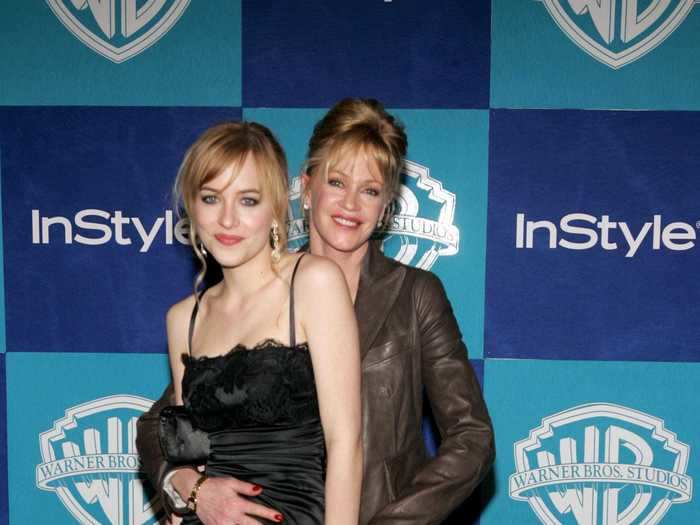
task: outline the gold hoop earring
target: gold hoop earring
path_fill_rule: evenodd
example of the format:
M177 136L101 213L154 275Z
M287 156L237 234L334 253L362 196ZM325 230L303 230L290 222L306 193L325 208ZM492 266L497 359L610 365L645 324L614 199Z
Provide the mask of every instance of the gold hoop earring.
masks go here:
M206 258L208 255L208 253L202 241L200 241L199 244L199 249L203 257Z
M272 250L271 257L273 263L276 264L280 262L281 256L280 249L279 228L277 222L273 220L271 231Z

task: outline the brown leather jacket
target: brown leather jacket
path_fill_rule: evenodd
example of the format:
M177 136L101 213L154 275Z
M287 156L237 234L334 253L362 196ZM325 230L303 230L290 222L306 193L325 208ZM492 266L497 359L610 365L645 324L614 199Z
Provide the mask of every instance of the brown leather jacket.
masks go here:
M355 308L359 326L362 360L364 473L360 520L361 525L438 524L471 493L488 472L495 455L491 422L476 378L467 358L467 353L449 302L439 279L432 273L402 265L384 256L376 242L372 242L363 263ZM170 388L138 422L137 446L142 458L144 470L157 488L169 467L164 461L159 447L157 415L162 407L170 403ZM424 389L442 438L437 457L427 457L421 430Z

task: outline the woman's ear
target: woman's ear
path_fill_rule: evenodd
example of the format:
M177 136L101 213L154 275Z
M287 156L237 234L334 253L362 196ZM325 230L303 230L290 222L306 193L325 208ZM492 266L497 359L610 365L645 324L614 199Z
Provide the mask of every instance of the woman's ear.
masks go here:
M301 186L302 184L301 192L301 196L302 208L307 211L310 207L310 188L311 178L305 171L301 176Z

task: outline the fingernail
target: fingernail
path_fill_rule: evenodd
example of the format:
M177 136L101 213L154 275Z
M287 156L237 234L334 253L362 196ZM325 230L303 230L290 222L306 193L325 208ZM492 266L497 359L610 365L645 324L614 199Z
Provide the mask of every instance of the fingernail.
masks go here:
M274 520L279 523L283 521L284 518L283 517L281 514L277 514L274 516Z
M259 485L255 484L254 486L253 484L252 490L256 492L262 491L262 487Z

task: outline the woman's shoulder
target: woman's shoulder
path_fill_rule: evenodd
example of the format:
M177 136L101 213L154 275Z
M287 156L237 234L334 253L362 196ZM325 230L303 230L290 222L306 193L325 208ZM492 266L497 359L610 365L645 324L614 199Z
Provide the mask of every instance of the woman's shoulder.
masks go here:
M342 272L336 263L327 258L307 253L302 256L299 256L298 267L295 278L295 286L306 287L317 287L345 281Z
M196 303L196 299L194 294L190 294L190 295L172 305L167 311L166 318L168 323L175 323L179 324L180 322L188 320L191 315Z
M444 289L443 284L439 277L431 271L408 265L382 254L382 256L387 260L389 265L394 269L402 268L405 273L404 283L412 288L413 292L419 292L425 289Z

